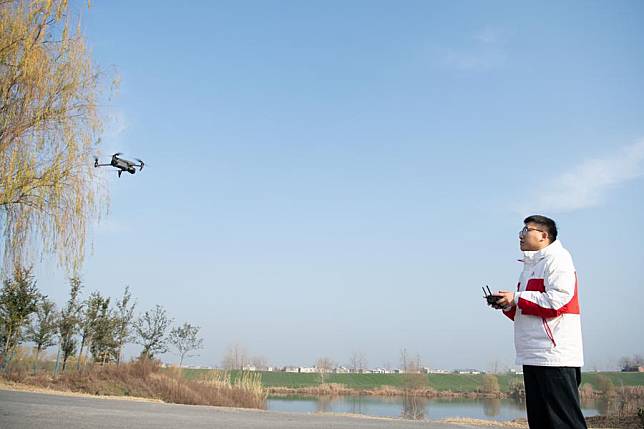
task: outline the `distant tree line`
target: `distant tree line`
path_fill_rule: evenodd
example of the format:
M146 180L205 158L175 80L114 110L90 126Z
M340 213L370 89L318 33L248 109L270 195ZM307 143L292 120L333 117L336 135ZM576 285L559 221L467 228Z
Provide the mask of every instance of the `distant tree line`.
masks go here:
M636 354L631 357L622 357L619 362L620 369L623 371L639 371L639 367L644 367L644 356Z
M65 371L71 358L76 360L76 368L80 370L83 362L93 362L101 365L122 363L125 344L134 343L142 346L140 358L153 359L158 355L169 351L171 346L175 349L181 366L186 358L197 356L193 353L203 347L203 341L199 336L199 327L186 323L173 327L173 320L160 304L137 316L135 312L136 302L127 286L120 298L115 301L95 290L83 299L82 293L83 285L80 277L72 277L69 281L70 288L68 299L60 308L39 290L31 268L18 267L14 269L12 277L3 279L0 291L0 368L7 368L16 355L17 347L27 342L33 345L36 363L44 351L58 345L56 364L56 370Z

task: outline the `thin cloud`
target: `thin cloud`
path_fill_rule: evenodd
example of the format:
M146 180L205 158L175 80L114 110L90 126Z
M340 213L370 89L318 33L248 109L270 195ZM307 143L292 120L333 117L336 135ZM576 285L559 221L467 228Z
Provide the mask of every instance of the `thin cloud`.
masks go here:
M445 51L442 57L443 64L449 68L461 71L485 71L503 66L507 60L507 54L504 48L504 39L502 30L491 27L485 27L471 37L469 46L461 48L450 48Z
M99 147L100 155L102 156L106 156L116 152L127 152L125 134L128 128L128 123L126 115L122 110L111 109L105 113L104 117L103 130Z
M507 57L505 53L501 51L493 50L477 51L479 50L465 51L460 51L450 50L445 54L444 64L451 68L463 71L484 71L497 68L503 65L506 61Z
M119 137L127 128L127 123L124 111L116 110L109 114L107 123L105 127L106 131L106 136L110 137L115 138Z
M536 195L535 202L525 205L521 211L522 213L545 212L568 212L597 206L604 202L611 191L621 184L636 179L644 174L644 139L631 145L622 148L618 154L609 157L598 159L585 160L570 171L557 177L545 186L543 192Z
M109 217L103 219L95 225L95 232L102 235L111 235L124 233L128 231L128 226L124 223Z
M491 27L485 27L485 28L476 34L475 33L474 39L481 43L490 45L493 44L500 44L503 40L503 33L501 30Z

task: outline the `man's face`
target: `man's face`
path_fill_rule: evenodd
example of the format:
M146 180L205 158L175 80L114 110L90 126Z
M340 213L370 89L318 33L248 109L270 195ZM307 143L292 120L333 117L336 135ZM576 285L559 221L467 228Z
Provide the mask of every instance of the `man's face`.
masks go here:
M532 223L526 223L524 227L519 234L520 247L521 251L537 251L544 248L550 244L548 234L542 226Z

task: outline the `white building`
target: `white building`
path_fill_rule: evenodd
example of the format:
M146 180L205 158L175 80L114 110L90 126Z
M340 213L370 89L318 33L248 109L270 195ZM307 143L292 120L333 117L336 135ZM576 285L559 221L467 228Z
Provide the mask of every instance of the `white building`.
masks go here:
M455 372L453 373L462 374L482 374L483 372L479 370L473 369L458 369L453 371Z

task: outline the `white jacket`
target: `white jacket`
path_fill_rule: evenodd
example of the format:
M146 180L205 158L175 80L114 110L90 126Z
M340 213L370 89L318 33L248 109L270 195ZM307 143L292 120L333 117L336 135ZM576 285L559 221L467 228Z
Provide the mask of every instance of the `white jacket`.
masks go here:
M570 253L556 240L541 251L524 252L523 267L514 301L515 306L503 313L514 321L516 364L521 365L550 366L564 366L579 367L583 366L583 352L577 277Z

